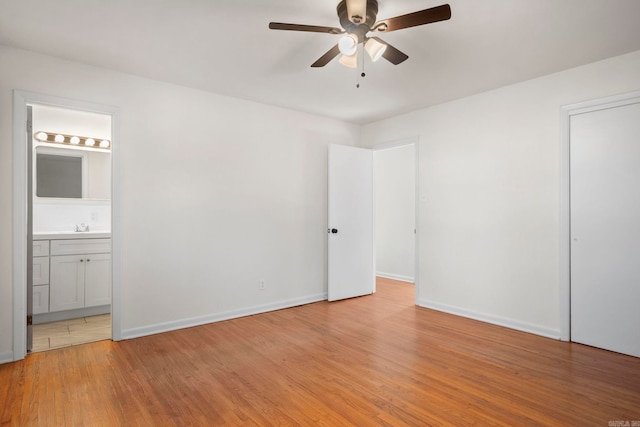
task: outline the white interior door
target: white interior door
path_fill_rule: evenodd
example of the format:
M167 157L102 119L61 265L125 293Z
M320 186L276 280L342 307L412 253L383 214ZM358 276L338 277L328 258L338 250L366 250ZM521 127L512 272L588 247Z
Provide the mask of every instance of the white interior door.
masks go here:
M571 248L571 340L577 342L640 357L640 107L640 102L571 116L570 135Z
M374 293L375 284L374 267L373 175L373 154L371 150L339 145L329 145L328 190L328 300L332 301Z

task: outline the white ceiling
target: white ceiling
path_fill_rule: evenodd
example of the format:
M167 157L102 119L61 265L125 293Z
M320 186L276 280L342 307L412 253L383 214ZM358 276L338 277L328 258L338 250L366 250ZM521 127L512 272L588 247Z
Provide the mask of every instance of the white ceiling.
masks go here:
M409 59L396 67L384 60L365 64L366 77L356 89L359 71L343 67L336 59L323 68L309 68L311 64L337 42L339 35L268 30L269 21L332 26L339 26L336 11L336 0L0 0L0 43L63 58L212 92L337 118L361 124L640 49L640 0L450 0L452 20L380 35L383 39L409 55ZM379 20L443 4L447 0L379 0Z

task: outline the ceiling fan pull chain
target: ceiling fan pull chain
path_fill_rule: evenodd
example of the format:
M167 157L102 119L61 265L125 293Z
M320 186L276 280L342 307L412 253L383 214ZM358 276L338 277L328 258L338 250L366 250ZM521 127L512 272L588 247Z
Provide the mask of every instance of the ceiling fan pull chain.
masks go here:
M362 56L361 61L361 72L358 77L357 80L356 88L359 88L360 86L360 78L364 78L366 75L364 70L365 64L364 66L365 60L364 49L361 49Z

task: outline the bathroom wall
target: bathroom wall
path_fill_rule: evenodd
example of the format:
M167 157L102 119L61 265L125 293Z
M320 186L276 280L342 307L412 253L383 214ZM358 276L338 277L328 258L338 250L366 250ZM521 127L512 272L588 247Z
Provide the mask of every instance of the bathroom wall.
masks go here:
M68 232L73 231L76 224L88 224L91 231L109 231L111 228L111 207L109 202L66 203L54 202L33 203L33 233L58 231L61 232Z
M34 197L33 212L33 233L57 231L66 232L73 231L76 224L87 223L92 231L109 231L111 227L110 176L110 168L109 153L101 152L94 150L82 150L86 155L88 174L87 182L89 199L77 200ZM39 105L33 105L33 128L34 134L40 131L60 133L100 139L111 139L111 117L106 115ZM52 147L59 151L65 151L78 150L74 147L61 147L54 144L42 143L34 139L34 160L36 147Z

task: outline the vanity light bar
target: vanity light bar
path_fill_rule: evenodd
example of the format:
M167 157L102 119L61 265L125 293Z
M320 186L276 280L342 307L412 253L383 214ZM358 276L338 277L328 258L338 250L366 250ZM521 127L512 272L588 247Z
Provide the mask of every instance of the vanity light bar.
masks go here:
M80 146L89 148L104 149L110 150L112 141L105 139L86 137L49 132L38 131L34 133L34 137L37 141L49 143L61 144L73 146Z

